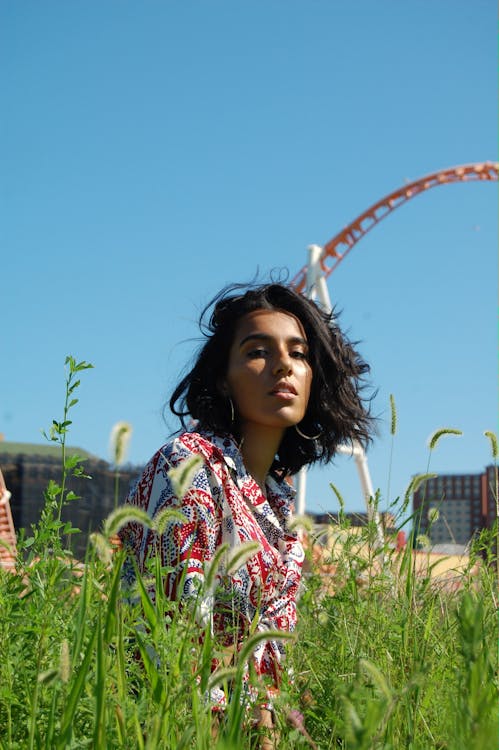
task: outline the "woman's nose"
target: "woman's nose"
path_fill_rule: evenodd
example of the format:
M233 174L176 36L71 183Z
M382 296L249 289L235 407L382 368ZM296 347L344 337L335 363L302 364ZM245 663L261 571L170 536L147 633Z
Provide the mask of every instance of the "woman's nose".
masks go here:
M275 374L284 373L289 374L292 370L292 360L288 352L282 352L278 354L275 362L273 370Z

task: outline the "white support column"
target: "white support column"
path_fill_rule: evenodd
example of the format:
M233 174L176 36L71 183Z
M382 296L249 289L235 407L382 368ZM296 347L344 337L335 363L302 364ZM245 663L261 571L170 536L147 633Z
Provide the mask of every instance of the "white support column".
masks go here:
M302 516L305 514L306 498L306 488L307 470L305 466L300 469L298 473L296 481L297 492L296 497L296 504L295 511L298 516Z
M337 448L338 453L353 456L355 461L366 506L367 516L369 522L375 521L377 541L381 547L384 542L384 537L383 530L379 513L374 504L375 495L368 466L367 459L364 449L359 443L355 442L352 447L341 445Z
M306 287L305 294L310 299L315 299L318 289L318 281L320 277L320 257L323 249L317 245L310 245L308 248L308 258ZM304 515L306 506L306 487L307 469L304 465L297 475L296 484L297 491L296 500L296 513L299 515ZM321 296L321 303L327 305L328 310L332 309L326 288L327 303Z
M364 449L358 442L351 447L340 445L337 449L339 453L353 455L355 460L366 507L368 519L375 522L378 542L382 546L384 537L380 517L374 505L374 492L366 457ZM332 307L324 275L321 268L320 261L323 250L319 245L309 245L308 250L308 261L306 281L306 296L312 299L318 297L325 311L332 312ZM306 484L307 470L304 466L297 475L297 491L296 511L298 515L304 515L306 506Z

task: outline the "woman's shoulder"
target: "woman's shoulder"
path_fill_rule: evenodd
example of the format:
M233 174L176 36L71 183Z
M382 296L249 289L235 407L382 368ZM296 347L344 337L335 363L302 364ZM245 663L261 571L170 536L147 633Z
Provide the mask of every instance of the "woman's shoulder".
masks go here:
M223 458L223 445L225 438L206 432L188 431L175 435L162 446L156 453L152 460L156 462L162 461L171 466L175 466L179 463L193 456L198 455L202 457L205 463L210 464Z
M171 472L181 466L183 462L194 456L199 456L203 459L202 464L197 467L190 480L192 488L209 493L223 481L223 472L220 467L223 462L223 455L219 453L213 436L200 432L184 432L173 436L155 452L145 467L141 476L129 496L130 501L143 507L152 503L155 510L159 502L163 502L165 495L173 494L174 490L172 485Z

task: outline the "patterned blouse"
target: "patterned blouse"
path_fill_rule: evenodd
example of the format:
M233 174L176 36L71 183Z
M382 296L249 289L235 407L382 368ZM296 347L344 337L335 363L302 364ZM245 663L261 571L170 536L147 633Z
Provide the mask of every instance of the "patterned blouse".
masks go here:
M165 577L165 591L169 597L184 600L197 595L204 576L205 567L221 544L228 543L231 550L246 541L256 540L260 546L257 552L232 575L220 571L214 596L210 602L209 613L214 631L224 645L240 648L256 618L258 631L274 629L292 632L296 623L296 602L304 553L296 534L288 529L294 493L294 489L285 482L279 482L269 475L266 480L266 497L245 468L241 454L232 436L219 436L209 433L188 432L180 435L161 448L148 463L139 482L128 498L128 502L143 509L152 517L164 508L176 507L188 518L186 523L171 523L159 540L156 533L137 523L130 523L121 530L120 536L125 546L132 551L142 572L149 555L160 552L162 565L175 569ZM271 685L278 687L280 667L284 654L283 642L276 640L260 641L253 655L254 666L257 674L268 678ZM192 455L201 455L204 462L195 474L190 488L180 504L175 496L167 472ZM211 698L221 705L225 704L225 696L220 692ZM125 578L132 575L132 565L125 569ZM184 587L180 593L177 588L182 579Z

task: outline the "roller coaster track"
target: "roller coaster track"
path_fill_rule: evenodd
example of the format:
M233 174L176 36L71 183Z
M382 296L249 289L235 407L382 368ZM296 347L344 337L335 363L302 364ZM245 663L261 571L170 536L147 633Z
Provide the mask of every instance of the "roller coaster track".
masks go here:
M499 164L492 162L482 162L447 168L420 178L407 184L378 201L360 215L323 246L320 258L320 265L325 277L329 276L339 265L359 241L375 226L392 212L417 195L431 188L450 183L484 180L491 181L498 181L499 173ZM300 291L305 291L308 266L304 266L296 275L291 282L291 286Z

